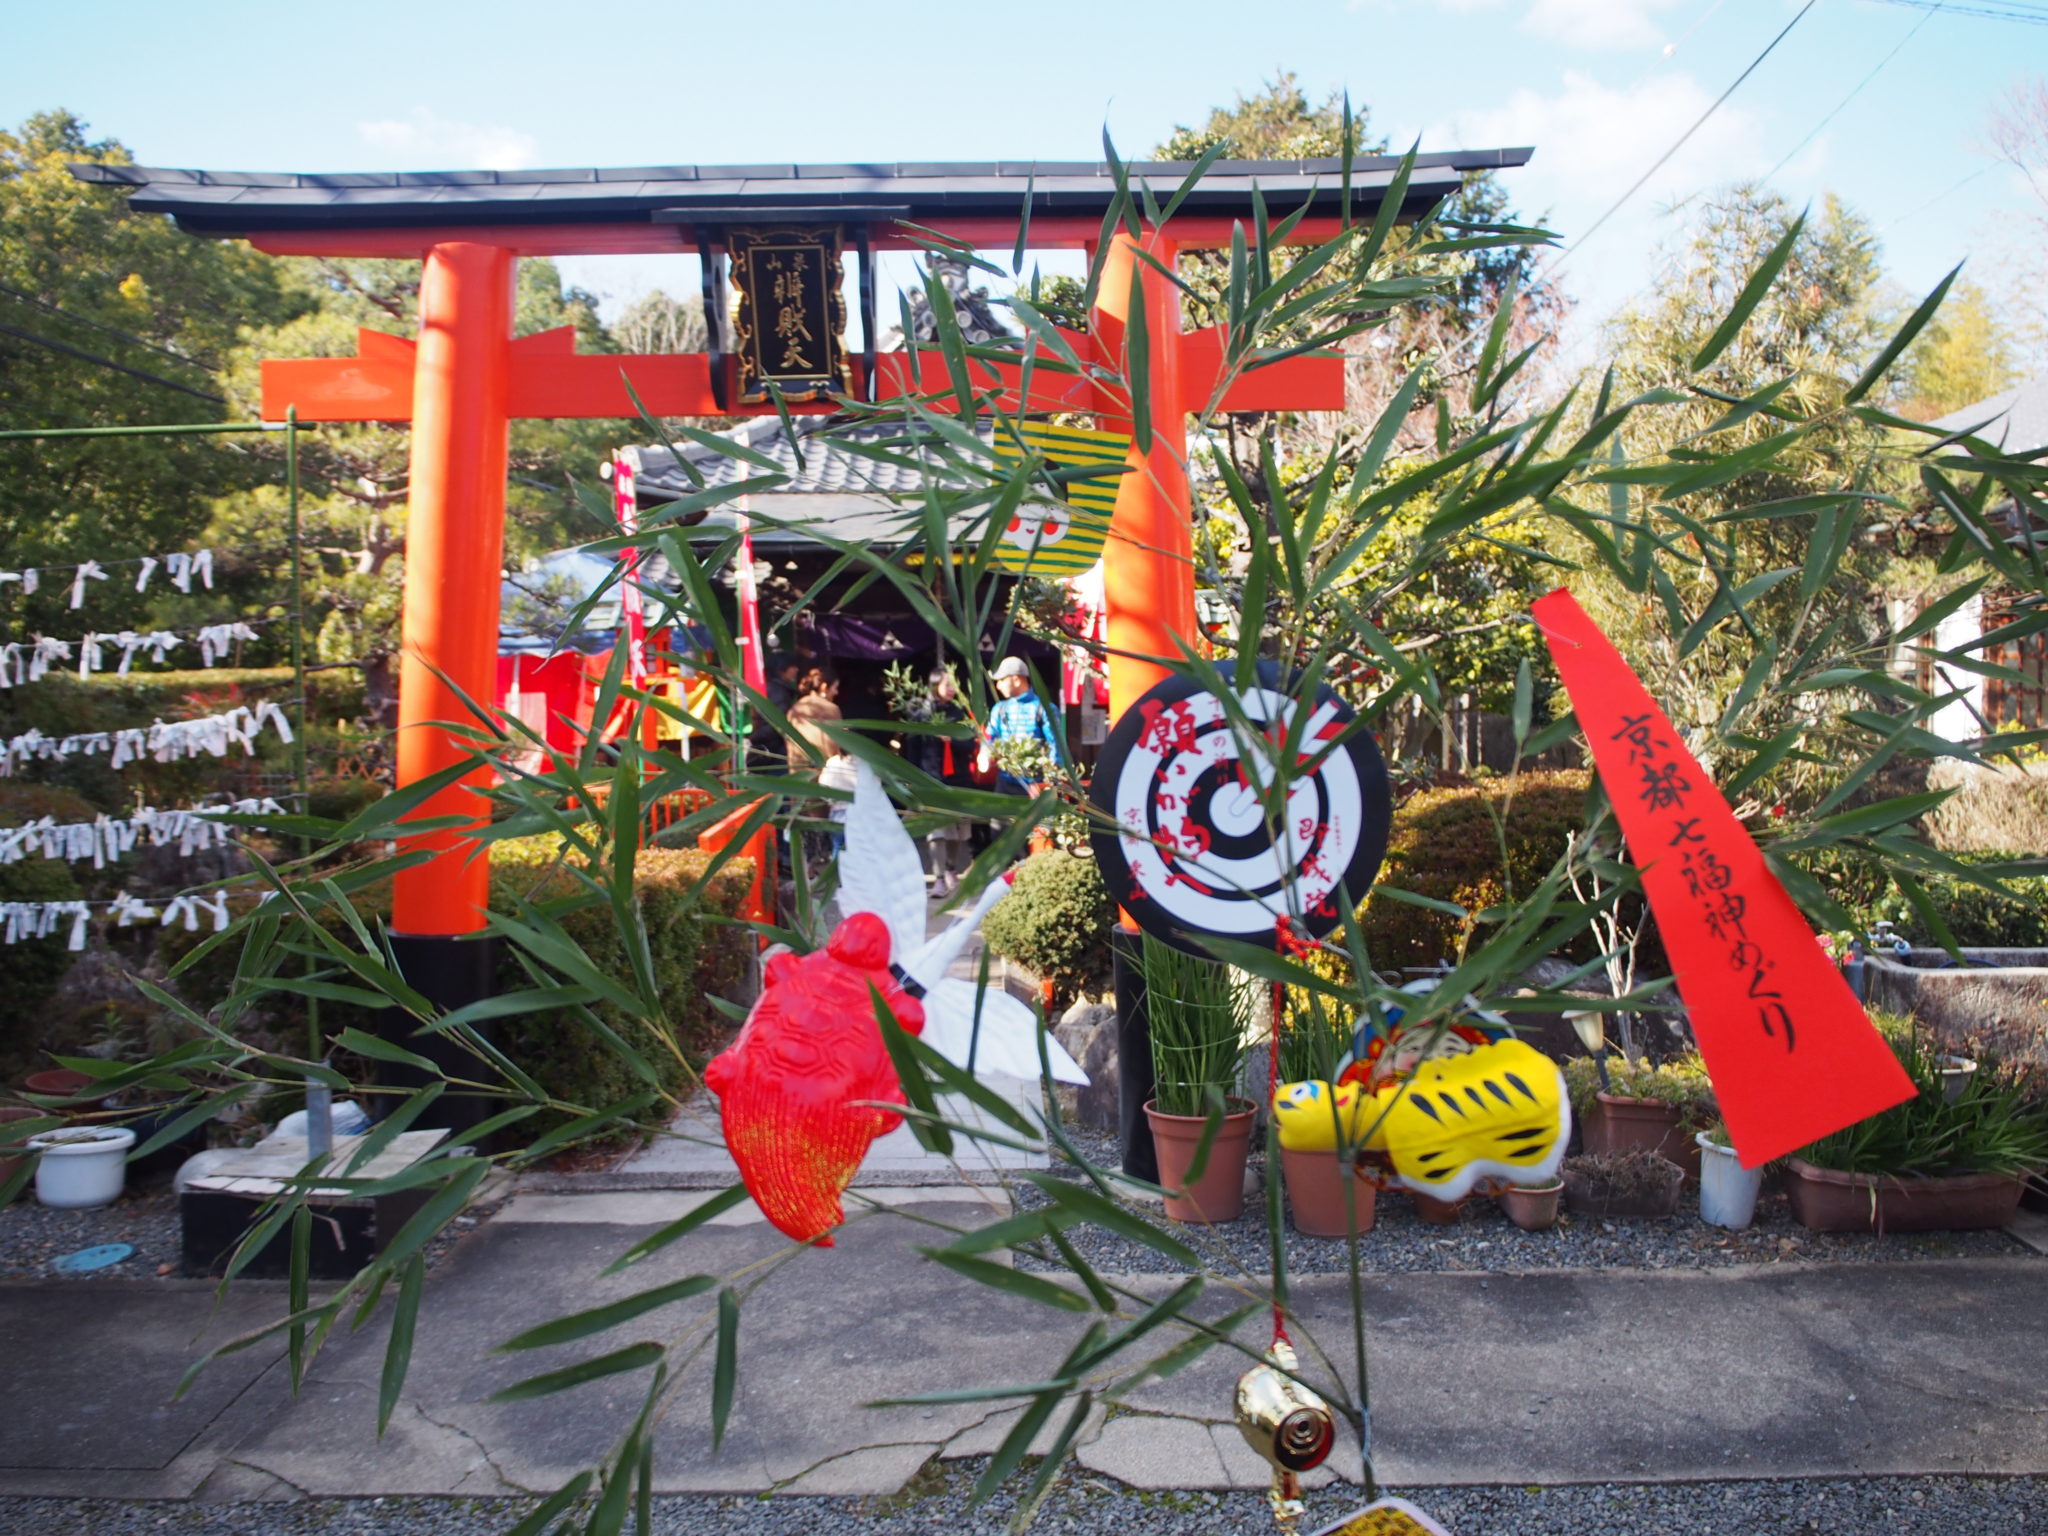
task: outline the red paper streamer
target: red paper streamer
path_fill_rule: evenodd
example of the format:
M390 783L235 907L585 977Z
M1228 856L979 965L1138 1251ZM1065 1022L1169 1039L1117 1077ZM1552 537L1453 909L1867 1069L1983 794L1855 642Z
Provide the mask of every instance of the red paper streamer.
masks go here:
M1745 828L1619 653L1568 592L1558 589L1532 605L1637 867L1733 1143L1746 1168L1785 1154L1913 1096L1916 1089Z

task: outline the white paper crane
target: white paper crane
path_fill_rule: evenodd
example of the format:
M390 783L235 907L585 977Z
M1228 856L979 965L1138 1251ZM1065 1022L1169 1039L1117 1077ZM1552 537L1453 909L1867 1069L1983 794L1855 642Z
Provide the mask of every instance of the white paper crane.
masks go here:
M937 937L926 940L926 889L918 854L884 787L868 763L858 762L854 799L845 824L846 845L840 860L839 904L843 913L868 912L882 919L890 933L893 966L906 990L922 997L926 1020L921 1038L949 1061L982 1075L993 1072L1034 1080L1040 1075L1039 1026L1034 1011L996 985L981 990L972 982L946 974L992 906L1010 891L1007 877L991 882L970 909ZM1049 1034L1043 1042L1054 1079L1085 1086L1088 1076L1067 1051Z

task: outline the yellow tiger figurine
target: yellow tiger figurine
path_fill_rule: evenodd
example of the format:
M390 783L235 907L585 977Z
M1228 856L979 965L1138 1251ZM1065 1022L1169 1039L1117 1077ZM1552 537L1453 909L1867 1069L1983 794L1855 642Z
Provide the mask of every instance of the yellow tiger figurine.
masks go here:
M1371 1101L1375 1113L1359 1116L1368 1150L1386 1152L1398 1180L1409 1189L1448 1201L1461 1199L1481 1177L1499 1177L1519 1185L1541 1185L1555 1177L1569 1138L1571 1119L1563 1075L1555 1063L1527 1044L1511 1038L1482 1045L1463 1055L1422 1061L1408 1079L1383 1084Z
M1273 1093L1272 1108L1281 1147L1291 1151L1337 1151L1340 1123L1344 1142L1355 1146L1365 1134L1370 1118L1360 1110L1377 1111L1377 1104L1356 1081L1334 1085L1319 1079L1280 1084Z

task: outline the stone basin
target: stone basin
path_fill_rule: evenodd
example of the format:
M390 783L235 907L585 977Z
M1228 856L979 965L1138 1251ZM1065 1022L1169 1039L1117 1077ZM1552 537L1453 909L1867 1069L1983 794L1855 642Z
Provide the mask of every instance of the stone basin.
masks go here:
M2048 1064L2048 949L1965 948L1960 952L1969 964L1959 965L1940 948L1916 948L1894 957L1874 958L1867 962L1867 1002L1871 1007L1912 1014L1930 1028L1943 1046L1960 1054L1975 1055L1989 1049L2007 1060Z

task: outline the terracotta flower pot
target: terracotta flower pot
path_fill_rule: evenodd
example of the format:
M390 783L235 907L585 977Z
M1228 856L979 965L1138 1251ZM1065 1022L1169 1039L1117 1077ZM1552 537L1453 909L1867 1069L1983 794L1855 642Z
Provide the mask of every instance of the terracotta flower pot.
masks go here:
M1465 1199L1449 1202L1411 1190L1410 1197L1418 1214L1425 1223L1439 1225L1455 1225L1459 1220L1465 1204Z
M1513 1224L1524 1231L1544 1231L1553 1227L1557 1219L1564 1186L1561 1180L1552 1180L1549 1184L1535 1187L1509 1186L1497 1195L1497 1202Z
M1362 1233L1372 1230L1376 1208L1376 1188L1364 1175L1333 1151L1296 1151L1282 1147L1280 1152L1285 1188L1293 1226L1300 1233L1311 1236L1342 1237L1352 1230ZM1345 1186L1347 1171L1353 1192L1352 1204L1347 1214Z
M1165 1201L1166 1215L1173 1220L1198 1224L1216 1224L1236 1220L1242 1215L1246 1166L1255 1108L1248 1100L1230 1098L1201 1176L1190 1185L1186 1176L1204 1131L1207 1117L1174 1115L1159 1111L1154 1100L1143 1105L1151 1127L1159 1169L1159 1183L1170 1192Z
M1563 1176L1565 1204L1575 1214L1614 1217L1655 1217L1672 1215L1676 1212L1684 1182L1683 1172L1677 1165L1666 1160L1668 1182L1662 1187L1628 1195L1617 1195L1608 1187L1605 1179L1573 1169L1568 1161Z
M1787 1191L1795 1220L1814 1231L1902 1232L1987 1229L2005 1226L2015 1214L2025 1184L2013 1176L1985 1173L1938 1177L1868 1175L1818 1168L1796 1157L1788 1159Z
M58 1068L32 1074L23 1080L22 1087L28 1093L53 1097L70 1097L91 1089L97 1080L89 1074L72 1069ZM105 1094L67 1108L77 1111L89 1111L98 1108L104 1102Z
M1634 1147L1646 1147L1681 1167L1689 1181L1698 1182L1701 1156L1692 1136L1679 1128L1680 1113L1677 1106L1659 1100L1628 1097L1601 1092L1597 1094L1598 1109L1587 1127L1587 1152L1622 1152Z

